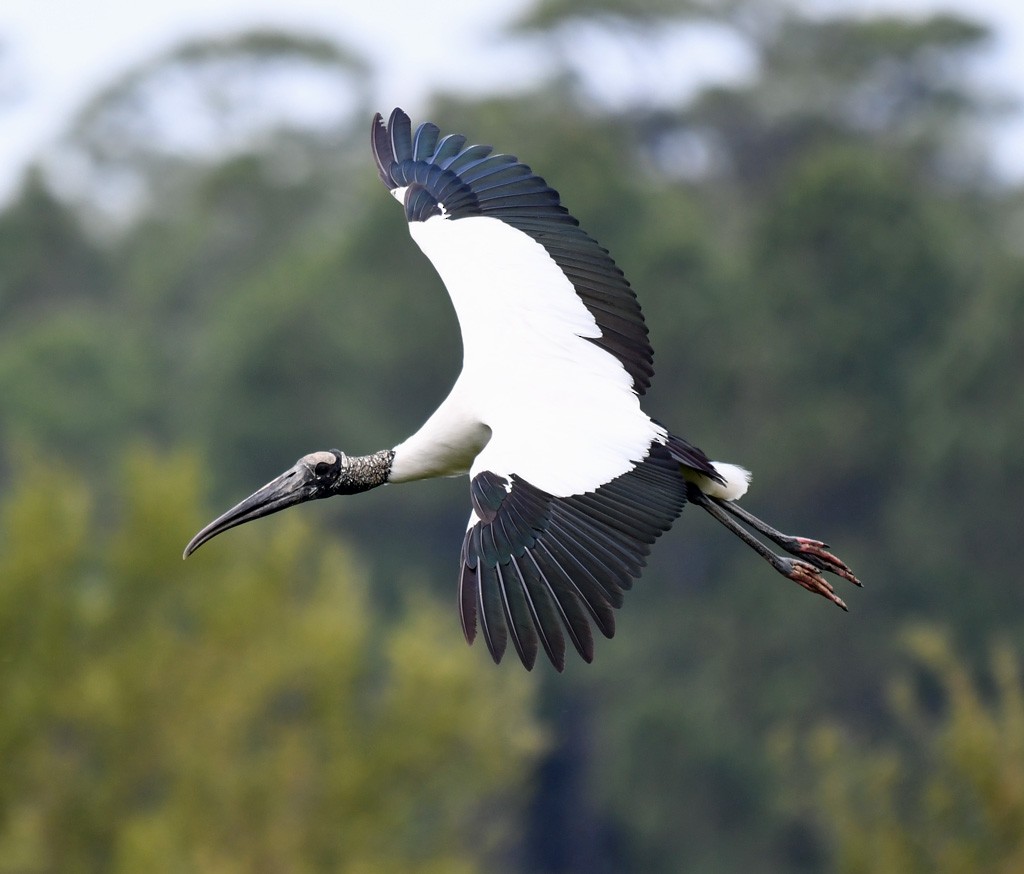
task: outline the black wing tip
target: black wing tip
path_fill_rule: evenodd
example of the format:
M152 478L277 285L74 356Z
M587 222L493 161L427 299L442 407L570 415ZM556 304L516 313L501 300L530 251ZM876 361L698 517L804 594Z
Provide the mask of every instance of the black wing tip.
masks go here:
M376 111L371 122L371 146L380 179L390 191L399 186L392 172L394 165L412 152L411 121L409 115L399 107L395 107L385 123L382 113Z
M380 112L374 114L371 126L371 148L381 181L390 191L395 186L391 170L394 160L394 155L392 150L387 127Z
M532 672L536 662L536 653L531 654L523 651L516 646L516 652L522 665L527 672ZM500 665L505 652L504 648L496 649L491 647L490 641L488 638L488 649L491 657L495 665ZM563 668L555 664L556 670L561 672Z
M502 153L495 154L492 146L485 144L469 144L463 134L451 134L442 138L438 126L430 122L421 123L413 134L410 116L397 106L386 121L380 111L374 114L371 126L371 145L381 181L391 190L415 182L425 183L431 194L440 197L443 188L447 211L452 217L488 213L507 221L526 220L559 221L579 224L561 204L558 193L515 156ZM500 175L502 170L511 171L511 179Z

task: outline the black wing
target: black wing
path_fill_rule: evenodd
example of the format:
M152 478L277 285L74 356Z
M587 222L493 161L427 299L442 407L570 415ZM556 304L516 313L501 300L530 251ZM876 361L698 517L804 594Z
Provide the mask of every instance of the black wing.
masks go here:
M491 472L481 472L471 481L471 498L479 522L468 530L463 543L459 603L462 626L468 642L474 641L478 623L493 660L500 662L510 638L524 666L533 668L539 643L557 670L564 669L564 630L583 659L590 663L594 655L590 621L609 639L614 633L614 609L622 606L624 593L640 575L651 544L679 515L685 503L685 484L677 461L666 447L654 442L647 457L627 473L587 494L556 498L514 475L510 480Z

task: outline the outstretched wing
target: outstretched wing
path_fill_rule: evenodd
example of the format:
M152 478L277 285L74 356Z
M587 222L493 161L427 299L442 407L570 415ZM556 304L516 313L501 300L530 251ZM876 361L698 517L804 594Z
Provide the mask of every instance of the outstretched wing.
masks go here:
M558 307L557 295L565 293L578 298L599 330L587 339L616 359L629 375L634 390L641 395L648 389L653 371L653 355L639 305L627 281L604 249L578 227L578 223L560 203L558 193L513 156L493 153L489 145L467 145L463 135L441 136L436 125L425 123L412 132L409 116L395 108L386 125L379 113L373 118L372 144L380 178L392 193L400 194L410 223L428 224L432 218L449 220L446 229L459 252L467 253L475 238L468 224L460 236L460 219L486 217L526 235L541 245L553 270L568 280L563 286L544 290L548 305ZM432 262L436 259L431 247L445 246L431 239L425 242L412 232ZM464 337L467 329L460 311Z
M652 542L676 520L685 502L685 483L679 472L679 463L660 442L650 445L648 455L628 472L586 494L559 497L546 493L513 474L509 479L487 470L477 474L470 484L474 510L463 544L459 596L460 619L467 641L474 641L478 624L494 662L500 662L510 639L524 666L532 668L540 645L558 671L563 670L565 649L563 628L583 660L593 660L591 620L606 637L614 635L614 609L622 605L623 594L640 574Z

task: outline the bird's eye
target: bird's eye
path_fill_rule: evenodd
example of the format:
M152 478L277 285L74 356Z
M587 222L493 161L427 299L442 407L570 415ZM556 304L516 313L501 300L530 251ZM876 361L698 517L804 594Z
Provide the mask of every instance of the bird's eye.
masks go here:
M321 461L316 464L314 470L315 475L319 478L325 477L330 471L332 467L329 463Z

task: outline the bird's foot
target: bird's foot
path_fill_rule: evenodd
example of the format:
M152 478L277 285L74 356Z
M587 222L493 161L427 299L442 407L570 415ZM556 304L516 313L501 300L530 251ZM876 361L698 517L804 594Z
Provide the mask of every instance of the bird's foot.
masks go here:
M844 601L836 594L832 585L822 574L820 569L812 564L801 559L789 559L778 556L779 563L775 565L782 574L810 592L823 596L847 612L848 608Z
M812 565L819 570L833 573L859 587L863 585L844 562L828 550L828 545L820 541L802 537L790 537L781 545L791 554Z
M818 540L784 534L747 511L735 502L711 499L694 486L687 493L691 502L701 506L766 560L780 573L807 590L826 598L847 611L846 605L823 575L824 572L832 573L858 586L860 582L845 563L829 551L828 545ZM777 544L794 558L785 557L772 551L737 522L744 523Z

